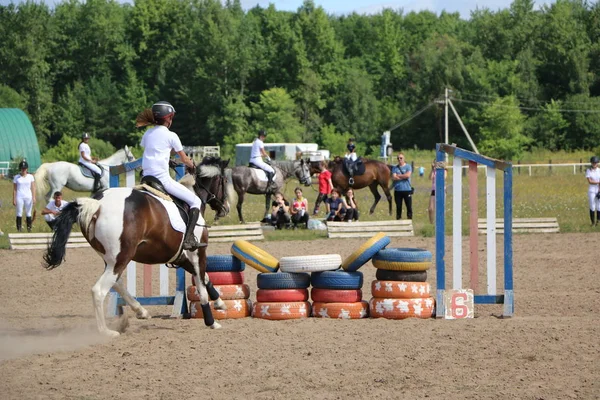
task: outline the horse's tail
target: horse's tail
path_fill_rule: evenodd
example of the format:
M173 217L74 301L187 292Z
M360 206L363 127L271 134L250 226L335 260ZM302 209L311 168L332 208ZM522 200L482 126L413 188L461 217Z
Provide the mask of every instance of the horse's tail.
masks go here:
M43 198L46 193L48 189L48 169L49 163L43 163L37 170L34 176L36 185L36 197Z
M43 257L45 263L44 267L49 270L56 268L64 261L66 250L66 245L74 223L78 222L83 233L87 230L100 207L100 201L89 198L78 198L73 202L69 203L61 212L55 221L53 237ZM87 234L88 239L93 237Z
M232 177L232 170L233 169L229 168L225 170L225 175L227 180L226 191L227 198L229 203L230 207L234 207L237 205L238 201L238 196L236 191L235 190Z

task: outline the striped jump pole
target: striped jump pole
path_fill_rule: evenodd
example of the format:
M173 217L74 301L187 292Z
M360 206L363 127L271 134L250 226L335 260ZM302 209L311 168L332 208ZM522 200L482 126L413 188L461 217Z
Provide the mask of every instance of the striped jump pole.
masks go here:
M150 265L144 264L142 269L143 293L141 297L137 297L137 269L136 262L132 261L127 265L126 277L127 291L138 300L142 306L169 305L173 305L171 317L179 317L187 313L187 302L185 296L185 271L181 268L176 268L176 280L175 295L169 295L169 268L162 263L159 268L159 296L153 296L152 283L152 279L154 266ZM124 174L126 187L133 187L135 184L135 170L141 167L142 160L140 159L132 162L110 167L110 187L120 187L120 176ZM122 307L126 303L117 292L111 289L108 297L107 316L112 317L122 314ZM184 170L183 166L176 167L176 179L179 180L184 174Z
M447 309L455 305L445 304L449 301L446 295L445 234L445 190L444 163L446 154L453 156L452 204L452 290L463 290L462 265L462 219L463 199L462 174L463 162L467 162L469 195L469 244L470 288L473 292L473 304L503 304L503 317L511 317L514 313L514 303L512 249L512 164L507 162L490 158L448 144L436 144L436 185L435 190L436 200L436 280L437 284L436 299L436 318L445 318ZM477 168L478 164L486 166L486 245L487 289L485 294L479 294L478 229L478 191ZM499 169L503 173L504 237L504 252L503 256L504 268L504 294L497 294L496 245L496 173ZM461 301L466 299L462 296Z

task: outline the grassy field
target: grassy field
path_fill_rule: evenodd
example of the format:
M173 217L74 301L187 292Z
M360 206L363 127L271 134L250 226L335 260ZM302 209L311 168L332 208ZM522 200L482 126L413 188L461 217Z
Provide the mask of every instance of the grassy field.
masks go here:
M532 170L532 177L525 170L520 173L514 172L513 206L515 218L532 217L557 217L562 232L586 232L600 229L590 227L588 214L587 185L583 171L573 174L573 169L568 167L561 168L555 167L551 170L547 167L539 167ZM434 154L430 152L414 152L406 151L409 163L414 156L416 171L420 165L426 167L425 174L421 177L415 172L412 180L415 191L413 202L413 221L416 235L433 236L434 226L429 223L427 212L431 184L428 178L428 166ZM0 229L6 233L0 239L0 248L8 248L7 233L15 232L15 209L12 204L12 182L4 178L0 183ZM388 215L388 204L384 197L380 202L374 215L367 215L373 199L369 189L363 189L356 192L361 212L361 220L385 220L395 218ZM244 216L247 222L258 221L263 218L264 196L248 195L244 204ZM297 231L274 231L267 234L268 240L304 239L308 240L325 236L324 231ZM485 217L485 180L484 171L480 168L479 177L479 217ZM33 228L34 232L51 232L40 214L46 202L38 200L36 207L38 215ZM451 230L452 203L451 199L452 185L452 171L448 174L447 231ZM317 193L316 178L312 187L303 188L312 210ZM468 198L466 185L463 189L463 225L468 223ZM547 157L555 162L569 162L558 154L538 154L538 162L545 163L539 160ZM219 224L235 224L239 222L235 208ZM299 183L294 180L289 180L284 191L289 200L293 195L293 190ZM502 217L502 190L501 183L497 190L497 216ZM69 200L77 196L87 196L87 193L77 193L64 189L64 199ZM212 222L214 213L209 210L206 216L207 221ZM324 218L324 207L322 207L320 218Z

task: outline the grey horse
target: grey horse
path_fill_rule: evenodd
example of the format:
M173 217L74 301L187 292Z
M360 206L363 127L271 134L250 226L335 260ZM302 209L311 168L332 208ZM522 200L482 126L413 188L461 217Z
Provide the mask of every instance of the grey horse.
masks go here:
M231 178L228 177L228 184L232 185L238 197L236 208L241 223L245 223L242 213L242 206L244 199L245 193L254 194L265 194L265 216L269 214L270 207L271 195L276 192L281 190L284 185L286 179L295 176L302 185L311 186L311 176L309 167L309 163L302 159L298 161L272 161L271 164L276 173L273 182L273 189L267 192L266 187L268 182L258 178L257 171L262 171L245 166L237 166L231 170Z

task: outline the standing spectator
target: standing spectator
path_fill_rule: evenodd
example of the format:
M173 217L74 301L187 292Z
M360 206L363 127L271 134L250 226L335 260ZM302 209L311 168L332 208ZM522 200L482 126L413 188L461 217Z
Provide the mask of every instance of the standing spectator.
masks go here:
M89 144L90 135L86 132L82 134L82 140L79 145L78 150L80 154L79 163L83 165L90 170L94 178L94 182L92 192L93 193L97 192L100 188L100 180L102 173L101 169L97 165L97 160L91 156L91 150Z
M44 218L51 229L54 229L55 219L60 213L69 203L62 200L62 192L58 191L54 193L53 197L42 211Z
M347 204L346 214L344 220L348 222L357 221L359 220L359 212L356 200L355 201L354 193L352 187L346 191L345 199Z
M319 193L317 198L315 202L315 206L314 210L313 215L318 215L319 211L319 207L322 201L326 201L329 195L333 189L332 176L331 172L327 168L327 163L324 159L320 164L320 169L321 171L318 178L319 184Z
M291 214L291 218L295 229L299 223L304 223L306 228L308 227L308 222L309 218L308 211L308 203L307 199L303 197L303 193L301 187L296 187L295 190L296 197L292 203Z
M588 188L589 212L592 227L593 226L597 226L600 219L600 209L599 205L600 201L597 197L599 192L600 178L600 168L598 168L598 164L600 160L598 156L593 156L590 160L591 166L586 172L585 176L589 184Z
M35 179L33 175L28 173L28 163L24 160L19 163L20 173L14 177L13 184L13 205L16 206L16 225L18 233L22 231L22 217L23 207L25 207L26 213L27 230L31 233L32 225L32 211L35 204Z
M412 209L412 196L413 192L411 184L411 177L412 169L410 165L406 163L404 155L401 153L397 155L398 164L391 169L394 191L394 195L396 206L396 220L401 219L402 209L402 201L405 202L407 209L407 219L412 219L413 214Z
M435 220L435 200L436 178L436 171L435 167L436 163L436 160L434 160L431 165L431 169L430 173L429 178L432 182L432 185L428 210L429 218L431 223L433 224ZM447 178L448 171L446 166L444 164L444 178Z
M290 214L289 203L281 192L277 192L275 195L275 199L272 203L271 222L277 229L281 229L289 224L291 219Z
M327 221L343 221L345 214L346 210L348 207L345 200L341 196L339 189L333 189L331 192L331 197L326 200L328 214L327 215Z

